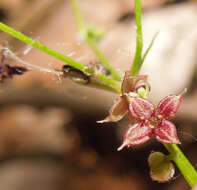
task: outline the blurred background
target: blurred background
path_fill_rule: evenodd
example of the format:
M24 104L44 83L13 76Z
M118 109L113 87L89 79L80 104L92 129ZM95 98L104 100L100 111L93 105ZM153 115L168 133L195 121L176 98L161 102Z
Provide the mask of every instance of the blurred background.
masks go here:
M154 139L143 145L118 152L116 150L122 142L124 132L127 130L128 124L127 118L119 123L99 124L95 122L104 118L117 95L112 93L78 85L68 79L62 80L56 76L36 70L32 70L21 76L15 76L1 85L0 92L0 179L1 189L6 190L104 190L108 189L119 190L150 190L154 189L169 190L185 190L190 188L177 169L173 180L164 184L152 181L149 175L149 170L147 159L151 151L160 151L167 153L163 146ZM196 142L197 134L197 31L196 23L197 17L197 2L186 0L142 0L144 45L146 49L155 33L160 32L147 58L141 71L142 74L148 74L151 87L150 100L156 104L162 98L169 94L178 93L186 87L188 90L181 108L173 121L177 127L179 137L182 143L181 148L195 166L197 162ZM68 0L0 0L0 20L5 23L52 48L86 65L97 60L92 50L78 39L76 24L71 7ZM99 47L110 62L121 74L130 68L135 51L135 40L134 1L128 0L78 0L87 25L104 28L105 34L103 39L99 41ZM65 63L59 61L35 49L31 48L0 31L0 44L8 44L9 48L21 58L33 64L53 69L61 69ZM17 65L18 63L10 60L10 64Z

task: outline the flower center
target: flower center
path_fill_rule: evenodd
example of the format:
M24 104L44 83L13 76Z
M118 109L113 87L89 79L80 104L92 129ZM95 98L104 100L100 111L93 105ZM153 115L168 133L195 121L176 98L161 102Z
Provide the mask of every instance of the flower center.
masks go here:
M164 118L162 117L164 116L160 115L155 116L158 118L156 119L162 120Z

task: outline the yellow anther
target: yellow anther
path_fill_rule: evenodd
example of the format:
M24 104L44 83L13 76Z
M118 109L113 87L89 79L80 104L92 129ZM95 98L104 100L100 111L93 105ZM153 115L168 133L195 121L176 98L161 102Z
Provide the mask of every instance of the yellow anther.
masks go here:
M150 124L149 126L152 130L154 127L154 126Z
M159 119L163 119L163 116L162 115L158 115L157 118Z
M140 120L144 120L145 119L143 115L142 117L141 115Z
M151 111L154 111L154 107L151 107Z

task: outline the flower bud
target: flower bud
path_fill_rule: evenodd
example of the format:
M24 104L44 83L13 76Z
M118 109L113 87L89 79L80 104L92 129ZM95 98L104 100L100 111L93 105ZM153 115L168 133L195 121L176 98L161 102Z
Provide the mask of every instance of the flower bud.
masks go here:
M168 181L173 178L175 171L175 170L173 163L167 158L167 156L160 152L154 152L149 155L148 161L150 168L150 174L152 179L159 182L164 182Z

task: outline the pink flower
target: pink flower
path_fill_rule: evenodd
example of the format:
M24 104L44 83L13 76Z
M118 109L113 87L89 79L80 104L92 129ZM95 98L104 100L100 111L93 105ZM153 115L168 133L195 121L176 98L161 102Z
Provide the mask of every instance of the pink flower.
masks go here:
M181 144L177 136L176 128L174 124L170 121L175 115L179 108L182 101L182 98L185 92L185 91L178 95L170 95L161 100L156 109L154 107L147 99L131 97L128 98L129 106L129 111L131 114L138 122L130 127L126 133L124 137L124 141L122 145L117 149L120 150L127 146L132 146L142 144L149 140L154 136L155 136L158 141L163 143L176 144Z
M186 90L178 95L170 95L161 100L156 109L147 99L141 98L146 96L140 96L140 89L144 89L146 90L141 92L146 92L147 86L147 75L141 75L134 77L130 76L130 72L125 72L124 78L122 82L121 91L121 95L116 99L115 103L110 110L108 115L103 121L98 121L99 123L108 122L116 122L120 120L127 114L130 122L130 127L124 136L124 141L122 145L117 149L120 150L127 146L133 146L137 145L142 144L149 140L154 136L159 142L173 144L180 144L177 134L175 125L170 121L175 115L179 108L182 101L183 96ZM139 122L133 125L133 119L137 120Z
M129 93L134 93L141 87L145 87L147 83L146 80L147 80L147 76L145 75L140 75L136 77L132 77L130 74L130 71L126 71L124 76L121 87L121 95L116 99L114 104L111 109L110 108L109 114L104 120L98 121L97 121L98 123L111 122L116 122L122 119L129 111L129 104L128 99Z

